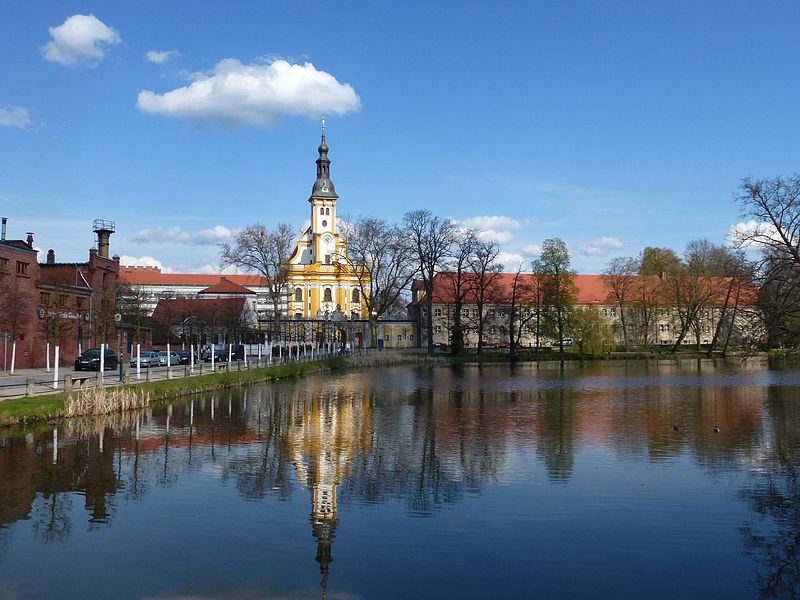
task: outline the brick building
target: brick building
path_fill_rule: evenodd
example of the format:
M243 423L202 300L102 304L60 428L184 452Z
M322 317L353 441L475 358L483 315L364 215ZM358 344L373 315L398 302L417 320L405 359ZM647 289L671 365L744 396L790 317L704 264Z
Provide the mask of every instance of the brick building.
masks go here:
M116 288L119 269L119 258L108 258L108 237L113 230L113 223L96 220L94 230L98 236L98 249L91 248L87 263L56 263L54 250L49 250L46 263L38 263L38 250L34 248L33 233L28 233L26 240L6 238L7 219L3 217L3 227L0 239L0 335L8 340L0 350L0 354L5 348L4 367L10 368L13 354L15 368L43 367L46 363L48 342L51 348L59 346L59 362L63 365L71 365L81 350L107 343L114 345L117 339L116 315Z

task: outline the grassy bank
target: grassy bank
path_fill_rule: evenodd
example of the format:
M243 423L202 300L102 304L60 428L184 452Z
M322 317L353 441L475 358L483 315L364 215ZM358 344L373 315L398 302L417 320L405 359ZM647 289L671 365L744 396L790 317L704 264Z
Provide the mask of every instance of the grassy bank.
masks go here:
M383 352L344 357L336 357L305 363L289 363L239 371L222 372L188 378L156 381L75 392L70 397L63 393L25 398L11 399L0 402L0 426L18 426L68 417L107 414L113 412L140 408L169 399L205 392L225 389L327 371L334 371L349 368L380 367L403 363L430 360L425 357L391 352Z
M533 353L521 352L512 357L508 352L489 352L480 354L452 355L443 353L435 355L451 363L482 363L524 361L591 361L614 360L663 359L685 359L708 358L706 351L686 348L681 348L673 354L669 348L659 349L622 352L611 352L600 354L582 354L573 349L569 349L562 353L550 350ZM742 356L754 356L753 352L744 352L730 351L727 358L734 358ZM713 358L722 358L721 353L715 352Z

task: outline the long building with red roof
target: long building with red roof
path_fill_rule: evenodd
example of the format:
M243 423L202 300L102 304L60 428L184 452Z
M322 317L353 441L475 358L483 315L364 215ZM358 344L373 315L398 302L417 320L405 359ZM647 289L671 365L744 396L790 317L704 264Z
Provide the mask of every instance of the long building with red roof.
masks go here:
M575 309L596 310L609 335L609 344L622 345L626 338L633 344L710 344L716 335L740 337L758 335L759 327L755 308L758 292L751 284L730 278L673 278L653 276L634 276L627 281L626 293L615 293L613 281L601 275L581 274L572 277L575 288ZM460 322L466 348L477 347L481 328L483 345L487 347L509 346L513 335L517 345L527 347L555 345L556 341L545 325L545 314L548 309L543 300L542 288L533 274L502 273L489 275L490 284L479 286L477 276L468 274L458 278L455 273L436 274L433 281L431 328L434 344L441 347L450 345L456 324L455 311L460 310ZM422 281L416 281L412 287L413 300L410 307L419 320L420 342L425 346L428 335L428 305ZM568 326L566 333L568 344L578 343L579 332Z

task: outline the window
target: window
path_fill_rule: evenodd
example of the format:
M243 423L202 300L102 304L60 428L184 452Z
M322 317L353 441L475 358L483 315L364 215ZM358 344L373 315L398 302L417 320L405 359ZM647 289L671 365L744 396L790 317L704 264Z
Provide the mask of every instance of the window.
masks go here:
M478 309L474 309L473 308L472 313L473 318L478 318L479 314L479 313Z
M384 339L386 341L390 341L390 339L391 339L389 334L385 334Z
M491 326L489 330L490 335L491 334L495 334L496 332L496 328L493 326Z
M402 341L403 336L401 335L403 334L397 334L397 340L398 342Z
M607 317L608 315L608 310L604 308L603 310L602 308L602 313L604 317Z
M295 301L300 302L302 302L303 298L302 289L298 287L298 288L295 289Z
M320 214L323 215L325 214L325 209L321 207L320 210Z
M461 313L463 317L468 317L469 315L469 309L462 309Z
M439 308L435 308L434 311L434 316L439 317L441 316L441 309Z
M68 296L65 294L60 294L58 297L58 305L61 306L66 306L68 302Z
M497 312L493 309L490 309L488 312L488 316L491 317L495 317L496 313Z
M423 317L427 317L428 315L428 311L427 307L423 307L422 309L422 313Z
M435 328L435 333L440 334L442 331L442 327L437 325Z
M332 302L332 292L331 288L325 288L324 291L324 300L322 301L328 302Z
M6 258L0 258L0 271L8 272L8 259Z
M506 327L504 326L500 326L499 329L500 334L504 335L505 333L506 335Z
M660 324L659 327L659 331L662 332L668 332L671 330L670 329L668 324Z
M468 327L464 327L463 329L463 333L464 335L468 335L470 331L470 328Z
M325 227L327 227L327 221L325 220L322 221L322 226Z
M28 273L28 263L17 261L16 264L16 273L22 275L27 275Z
M409 334L408 339L409 337L409 341L413 341L414 340L414 336L413 334Z
M611 310L610 308L610 316L612 317L616 317L616 309L612 308Z
M49 305L51 301L51 293L47 292L40 292L40 304L47 305Z
M330 208L326 208L325 211L325 213L326 215L330 215Z
M81 310L84 308L84 304L85 298L81 297L76 297L75 300L75 308L79 310Z
M331 263L331 256L330 254L326 254L325 257L325 264L330 265Z
M360 301L360 293L358 289L353 289L352 294L352 302L355 303L359 303Z

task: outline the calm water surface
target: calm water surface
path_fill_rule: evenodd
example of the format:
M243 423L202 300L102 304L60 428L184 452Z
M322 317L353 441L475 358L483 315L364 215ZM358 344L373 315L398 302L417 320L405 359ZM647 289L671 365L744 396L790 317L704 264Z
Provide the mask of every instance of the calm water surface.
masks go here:
M788 598L800 593L800 504L797 457L800 450L800 371L750 364L690 361L649 363L536 364L382 369L312 378L187 399L161 410L66 422L53 431L0 433L0 600L39 598L223 599L552 598Z

